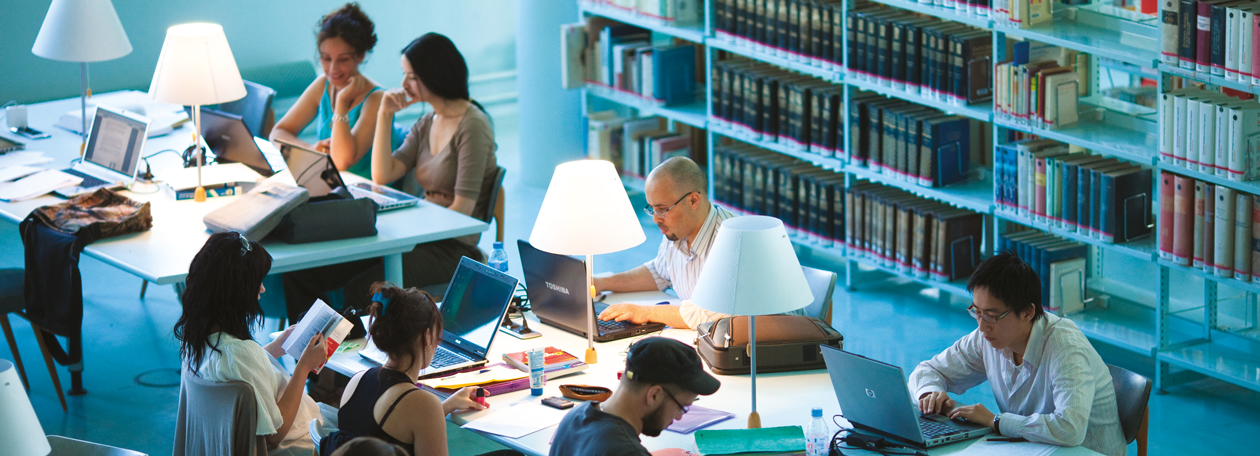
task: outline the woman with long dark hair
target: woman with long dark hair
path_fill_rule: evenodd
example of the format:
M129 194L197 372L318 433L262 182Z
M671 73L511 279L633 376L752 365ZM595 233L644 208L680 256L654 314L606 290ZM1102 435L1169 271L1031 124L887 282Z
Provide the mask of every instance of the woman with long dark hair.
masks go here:
M384 283L375 283L370 290L374 298L369 310L371 316L369 334L374 345L389 356L385 365L356 374L346 386L338 415L340 429L321 441L321 454L331 454L340 446L357 437L372 437L406 448L410 454L431 456L448 454L444 418L447 414L461 410L480 410L485 409L473 399L476 387L462 389L443 401L431 393L423 392L416 386L420 371L431 363L443 331L442 318L438 308L428 293L414 289L400 289Z
M308 432L309 421L320 416L319 408L313 400L303 392L305 374L321 364L326 357L326 342L318 335L308 340L294 371L301 374L296 382L276 360L284 354L283 345L292 331L292 326L264 347L253 340L252 331L263 319L258 299L265 290L261 282L270 269L272 258L262 246L235 232L213 234L191 262L182 299L183 313L174 327L174 334L181 343L180 352L184 368L204 379L216 382L241 381L248 383L254 390L258 413L256 435L265 436L271 454L310 455L314 448Z

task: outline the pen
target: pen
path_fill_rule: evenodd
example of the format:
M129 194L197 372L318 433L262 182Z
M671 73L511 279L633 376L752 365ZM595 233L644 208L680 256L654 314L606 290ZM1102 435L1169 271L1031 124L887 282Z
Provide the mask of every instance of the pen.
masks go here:
M667 305L671 303L668 301L660 301L662 302L658 302L654 305Z
M997 437L993 438L990 438L985 441L992 442L1006 442L1010 443L1025 442L1026 439L1019 437Z

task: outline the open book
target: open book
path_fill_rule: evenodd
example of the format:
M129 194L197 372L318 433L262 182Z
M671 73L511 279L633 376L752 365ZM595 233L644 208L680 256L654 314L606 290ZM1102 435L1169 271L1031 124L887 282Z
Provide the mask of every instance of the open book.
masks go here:
M326 337L327 353L323 360L312 372L319 373L324 365L336 350L352 328L353 324L321 300L316 300L286 340L282 347L286 353L296 359L300 359L305 348L313 336L317 334L322 334Z

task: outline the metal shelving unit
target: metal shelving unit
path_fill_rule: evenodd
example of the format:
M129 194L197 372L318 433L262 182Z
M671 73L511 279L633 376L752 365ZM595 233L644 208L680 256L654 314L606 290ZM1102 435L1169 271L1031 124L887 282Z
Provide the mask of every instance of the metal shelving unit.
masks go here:
M762 51L731 41L719 38L711 37L705 40L707 46L783 68L814 76L832 82L840 82L845 78L843 69L832 70L797 61L793 61L783 57Z
M914 11L919 13L936 17L948 21L962 23L984 29L991 29L993 21L987 17L983 17L964 13L960 13L955 9L921 3L910 0L872 0L872 1L905 10Z
M1013 27L1000 22L994 22L993 29L996 33L1010 35L1076 50L1100 57L1104 57L1147 68L1155 68L1159 57L1159 30L1153 19L1148 24L1120 19L1089 7L1060 7L1054 13L1054 21L1047 25L1024 29Z
M707 36L704 20L696 24L678 25L670 24L660 19L643 15L634 11L624 10L612 5L578 0L578 5L581 13L604 17L613 20L651 30L655 32L664 34L696 43L702 44Z
M1056 130L1052 130L1024 125L1000 118L995 118L993 122L999 126L1082 147L1103 155L1112 156L1148 166L1154 165L1158 148L1158 136L1152 129L1155 123L1096 107L1092 111L1097 118L1091 119L1083 118L1075 125Z
M973 179L966 182L944 187L926 187L911 183L871 169L849 163L845 165L843 171L858 178L901 189L918 196L939 201L976 212L984 214L991 214L993 207L993 180L991 174L985 173L984 179Z
M1209 174L1193 170L1167 162L1160 161L1157 166L1161 171L1165 171L1184 176L1189 177L1216 185L1222 185L1237 190L1255 195L1260 195L1260 180L1244 181L1237 181L1213 174Z
M1154 234L1150 237L1127 243L1112 243L1104 242L1100 239L1088 236L1053 225L1046 223L1036 222L1029 218L1001 208L995 208L994 214L1003 219L1053 234L1057 236L1069 239L1111 251L1131 256L1144 261L1150 261L1155 258L1157 248Z
M636 109L641 115L660 116L674 121L681 122L702 129L707 128L707 111L706 102L702 96L695 101L684 105L674 106L663 106L651 100L630 92L622 91L609 87L588 83L585 88L587 94L601 98Z
M870 91L918 104L935 108L945 112L961 115L974 119L986 122L993 122L993 113L992 102L988 102L974 105L958 105L923 96L919 94L884 86L866 81L850 78L845 81L845 84L862 90Z
M839 172L844 169L844 160L832 157L827 157L804 150L798 150L784 144L752 138L722 125L716 119L709 122L709 132L714 135L718 135L733 139L812 163L826 169Z

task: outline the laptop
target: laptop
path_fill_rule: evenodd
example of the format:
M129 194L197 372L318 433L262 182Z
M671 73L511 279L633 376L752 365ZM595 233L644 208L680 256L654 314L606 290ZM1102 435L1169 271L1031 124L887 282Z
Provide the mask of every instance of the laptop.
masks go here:
M149 125L149 119L137 114L101 105L95 110L83 159L73 166L61 171L83 178L82 182L77 186L60 189L55 192L63 197L71 197L92 192L102 188L115 188L131 185L134 181L142 155Z
M344 188L352 198L367 198L375 201L382 212L417 205L420 199L415 196L383 186L370 183L357 183L350 186L346 185L328 154L312 150L281 140L276 140L280 145L280 152L294 179L298 185L307 189L311 198L324 196L334 192L338 187Z
M443 323L442 340L437 348L431 364L420 372L421 377L484 365L488 362L486 356L509 304L518 281L512 277L467 257L462 257L455 273L444 295L444 300L438 304ZM367 346L360 353L361 357L383 366L387 359L385 353L376 348L369 337Z
M201 133L206 144L214 154L216 163L242 163L265 177L269 177L285 168L284 159L277 153L268 154L264 151L274 151L267 141L253 136L239 115L202 107L201 112ZM260 146L259 142L268 144L265 148Z
M532 310L541 322L586 338L589 318L587 309L588 303L586 295L586 273L584 261L567 256L554 254L542 251L523 240L517 240L526 283L526 290ZM611 341L663 330L666 326L660 323L636 324L625 321L604 321L596 317L609 305L601 302L594 302L594 312L596 333L592 339L601 342Z
M920 448L928 448L954 442L976 438L993 432L988 426L960 420L953 420L941 415L920 415L917 404L912 401L902 368L864 357L829 346L822 345L822 352L839 404L845 418L851 422L856 429L895 439Z

